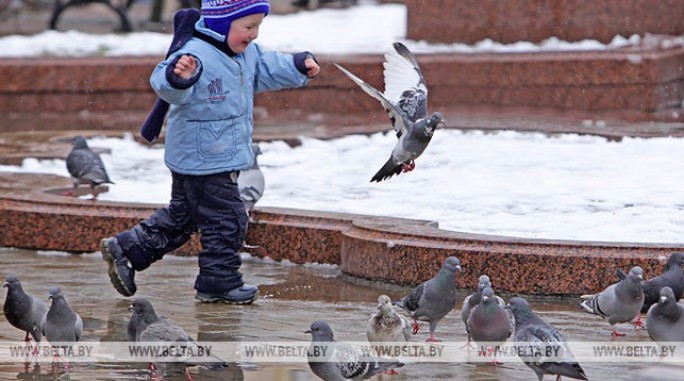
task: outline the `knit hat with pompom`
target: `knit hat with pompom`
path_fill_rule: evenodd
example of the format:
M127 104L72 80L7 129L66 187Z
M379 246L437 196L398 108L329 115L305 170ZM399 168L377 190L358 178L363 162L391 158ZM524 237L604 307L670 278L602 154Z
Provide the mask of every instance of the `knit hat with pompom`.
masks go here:
M261 13L268 14L270 10L270 5L268 0L202 0L201 5L201 14L207 27L216 32L227 37L232 21L249 15Z

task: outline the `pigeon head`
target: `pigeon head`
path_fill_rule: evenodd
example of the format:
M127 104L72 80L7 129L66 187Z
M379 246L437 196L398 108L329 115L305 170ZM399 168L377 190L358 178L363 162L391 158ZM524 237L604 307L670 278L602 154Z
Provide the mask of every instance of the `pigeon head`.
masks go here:
M661 288L660 293L659 304L664 305L662 304L666 304L670 301L675 301L675 298L673 290L670 287L666 286Z
M523 321L532 315L532 311L531 307L526 299L519 297L514 297L510 299L507 308L511 310L517 322L518 321Z
M630 271L628 276L631 280L636 281L641 281L643 278L643 269L638 266L634 266Z
M460 262L456 257L450 256L452 257L448 257L444 263L443 268L444 268L453 273L456 273L457 271L461 271Z
M493 300L494 294L494 292L492 288L490 287L485 287L482 292L482 296L481 303L485 303L489 301L490 299Z
M333 341L333 333L331 328L329 324L322 320L314 321L311 325L309 330L305 331L305 333L310 333L315 341Z
M392 305L390 297L386 295L380 295L378 298L378 308L382 313L387 314L392 312Z
M478 288L481 290L482 290L486 287L491 287L491 283L490 278L486 275L481 275L479 278L478 284Z
M59 286L53 286L49 288L49 299L53 299L53 300L61 297L62 299L64 296Z
M16 275L12 274L8 274L4 283L3 286L9 289L13 289L16 286L21 287L21 284L19 280Z
M667 263L667 267L668 269L675 266L681 268L681 267L684 263L684 252L676 252L670 255Z
M75 149L81 149L88 148L88 145L85 138L81 135L78 135L73 138L72 142Z
M135 298L129 308L133 315L136 315L143 319L146 324L150 324L158 319L154 308L149 300L144 298Z
M434 112L429 116L427 117L427 121L425 129L425 134L431 136L434 132L439 124L445 124L443 114L440 112Z

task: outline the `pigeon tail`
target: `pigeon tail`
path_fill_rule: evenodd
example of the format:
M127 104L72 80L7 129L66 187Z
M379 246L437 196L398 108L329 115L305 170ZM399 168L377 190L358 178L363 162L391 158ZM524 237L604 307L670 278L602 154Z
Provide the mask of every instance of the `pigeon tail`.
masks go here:
M582 295L580 298L582 299L581 306L585 312L586 312L600 316L606 316L600 308L598 304L598 294L594 294L590 295Z
M588 380L588 378L581 366L577 363L544 363L541 367L547 372L558 376L562 376L580 380Z
M371 182L380 182L384 180L388 179L395 175L399 175L402 171L402 164L397 165L393 161L391 157L376 174L372 177Z

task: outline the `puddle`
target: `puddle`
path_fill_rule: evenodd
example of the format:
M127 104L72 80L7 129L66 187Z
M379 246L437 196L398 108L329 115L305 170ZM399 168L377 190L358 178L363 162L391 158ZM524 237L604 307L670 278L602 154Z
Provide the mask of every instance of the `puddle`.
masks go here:
M409 288L385 283L363 280L345 275L335 266L299 266L246 258L241 269L247 282L260 285L262 297L252 306L233 306L196 303L192 286L197 272L196 258L167 257L147 270L137 274L138 296L149 297L159 314L172 319L200 341L308 341L311 337L304 332L313 320L324 319L330 323L338 339L346 341L365 341L365 322L375 310L377 295L386 294L395 299L404 295ZM47 301L47 289L53 285L60 285L69 303L84 319L84 332L82 340L103 341L125 341L130 299L119 296L111 286L99 253L74 255L52 252L0 248L4 275L12 271L19 277L26 291ZM389 381L414 380L537 380L533 372L519 361L498 366L470 363L411 363L403 367L399 375L381 375L374 379ZM68 374L52 374L49 364L27 369L20 363L0 363L0 380L148 380L146 364L91 364L75 363ZM552 323L570 340L611 341L609 325L597 317L581 312L577 300L569 298L530 298L531 303L537 313ZM282 364L266 363L246 366L235 364L221 371L200 370L193 374L194 380L227 380L294 381L317 380L305 363ZM592 362L582 365L591 380L633 380L634 372L646 368L647 364L604 364ZM444 341L466 341L466 336L460 314L460 301L456 309L441 321L437 329L437 336ZM23 340L24 334L7 323L4 316L0 316L0 341ZM651 341L645 331L634 331L629 325L621 325L620 329L628 333L627 341ZM421 324L421 330L411 341L422 342L427 338L427 324ZM470 294L471 290L459 290L461 299ZM174 376L169 380L186 380L183 375Z

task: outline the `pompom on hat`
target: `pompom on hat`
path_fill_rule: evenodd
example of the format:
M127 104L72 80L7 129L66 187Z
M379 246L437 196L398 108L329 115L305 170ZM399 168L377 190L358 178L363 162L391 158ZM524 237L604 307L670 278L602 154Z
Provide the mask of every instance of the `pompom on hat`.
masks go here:
M270 10L270 5L268 0L201 0L201 14L207 27L212 30L227 37L232 21L249 15L261 13L268 14Z

